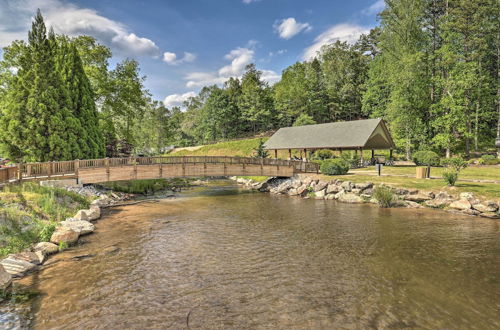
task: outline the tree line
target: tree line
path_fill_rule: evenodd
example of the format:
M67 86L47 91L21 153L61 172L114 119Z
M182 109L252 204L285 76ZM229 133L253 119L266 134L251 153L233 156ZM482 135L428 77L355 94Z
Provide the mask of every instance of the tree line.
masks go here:
M16 41L4 49L3 59L0 63L0 154L24 161L55 160L136 154L158 154L171 144L184 146L208 143L253 135L286 126L383 117L387 121L399 151L410 157L417 150L433 150L445 156L460 153L465 155L493 147L500 123L500 3L496 0L386 0L386 7L379 15L379 25L352 44L338 41L324 46L314 59L296 63L283 70L281 80L273 85L267 84L254 64L248 65L242 78L230 78L221 86L206 86L194 97L189 98L181 107L166 108L161 102L154 101L145 87L137 60L126 59L111 69L108 62L112 55L110 49L88 36L70 38L47 32L40 12L36 16L27 42Z

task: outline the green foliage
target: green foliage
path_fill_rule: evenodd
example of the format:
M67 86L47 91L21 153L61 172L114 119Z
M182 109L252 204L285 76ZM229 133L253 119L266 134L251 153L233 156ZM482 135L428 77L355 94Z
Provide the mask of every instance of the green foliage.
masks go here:
M268 151L264 149L265 147L265 142L261 139L260 139L258 147L255 150L255 158L267 158L269 155Z
M442 159L440 164L452 170L457 173L461 172L460 171L468 166L467 162L462 158L460 157L455 157L447 159Z
M52 235L56 228L56 224L53 222L47 222L39 224L38 236L38 240L43 242L50 241L50 239Z
M378 204L382 207L391 207L394 202L395 198L394 193L393 193L391 188L383 185L379 185L374 188L373 195L373 197L376 199Z
M293 124L293 126L300 126L311 125L316 124L316 123L312 117L304 113L297 118Z
M320 167L321 173L325 174L326 175L340 175L347 174L349 170L350 166L348 162L343 159L327 159L322 162Z
M448 170L444 172L443 173L443 178L446 183L450 186L454 186L458 178L458 172L452 170Z
M61 241L60 243L59 241L58 247L60 252L64 251L64 250L68 249L69 245L68 247L68 243Z
M323 160L328 159L335 158L333 151L326 149L321 149L316 151L315 151L313 155L313 159Z
M418 151L413 154L413 160L417 166L439 166L440 164L440 159L439 155L432 151Z
M495 165L500 164L500 159L492 155L484 155L479 159L481 159L483 164L486 165Z

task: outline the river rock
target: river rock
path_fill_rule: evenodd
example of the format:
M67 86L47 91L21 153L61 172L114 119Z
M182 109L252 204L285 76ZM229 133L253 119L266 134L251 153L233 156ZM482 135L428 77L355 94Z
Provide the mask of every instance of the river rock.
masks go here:
M348 192L352 190L354 188L354 184L353 183L349 181L346 181L341 184L341 188L342 188L346 191Z
M308 187L305 183L303 184L298 188L297 189L297 195L304 196L306 193L307 195L308 189L307 191Z
M480 216L483 217L493 219L500 219L500 214L492 212L484 212L486 213L481 213Z
M37 265L21 259L17 259L12 256L10 256L0 261L0 263L3 267L6 272L12 275L12 277L21 277L27 273L37 268Z
M362 191L363 190L356 188L354 188L350 191L354 194L359 195Z
M6 271L2 265L0 265L0 291L5 291L9 289L12 283L12 278L11 274ZM1 298L0 300L1 302Z
M369 182L364 182L366 183L356 183L355 186L356 189L361 189L359 190L363 191L365 190L373 187L373 183Z
M61 226L68 228L76 232L80 235L83 235L91 233L95 230L95 226L91 223L88 221L80 220L72 220L74 221L65 220L60 223Z
M121 249L119 247L115 246L111 246L104 248L102 252L104 253L102 254L109 255L114 254L120 251Z
M401 188L396 188L393 190L395 194L400 195L405 195L409 194L409 190Z
M76 220L88 221L89 219L86 210L79 210L73 218Z
M299 188L302 184L303 183L299 180L293 180L291 186L291 187L297 189L295 188Z
M464 199L460 199L451 203L449 206L450 208L460 210L464 210L471 209L472 205L471 204L468 200Z
M406 201L405 201L407 209L408 208L423 208L425 207L420 204L419 203L408 200Z
M431 195L429 194L420 193L418 194L412 194L404 195L404 199L408 201L419 202L423 202L432 199Z
M289 196L297 196L298 194L298 190L295 188L290 188L292 189L288 190L288 192L287 192Z
M493 212L497 211L498 207L497 204L491 201L486 201L486 202L473 205L473 208L481 212L487 213L489 212Z
M325 189L315 192L315 199L324 199L325 195Z
M309 186L311 183L312 182L312 178L310 177L304 177L306 178L302 179L303 184L306 184L304 185Z
M59 248L57 245L49 242L40 242L35 245L33 249L36 252L40 252L45 256L56 253L58 252Z
M57 227L53 234L52 235L50 241L53 243L58 244L61 242L71 245L77 241L79 236L78 232L66 227Z
M22 260L36 265L42 264L45 258L44 256L41 252L37 252L25 251L19 253L13 254L9 256L10 258L18 260Z
M257 189L261 192L268 192L269 190L269 184L266 180L264 183L263 181L259 189Z
M482 213L478 211L473 209L464 209L466 210L461 210L462 213L470 215L476 216L481 214Z
M319 181L314 188L316 193L316 191L320 191L324 189L328 186L328 183L324 181Z
M329 183L331 184L328 184L326 191L327 194L338 193L341 189L342 188L334 183Z
M334 193L329 193L331 194L327 194L325 197L325 199L330 200L335 200L335 195Z
M342 202L349 203L362 203L364 202L363 198L359 196L352 193L340 193L339 192L340 196L338 196L338 200Z
M433 200L429 200L424 203L427 206L433 208L442 208L448 206L453 200L452 196L445 192L442 191L437 194Z

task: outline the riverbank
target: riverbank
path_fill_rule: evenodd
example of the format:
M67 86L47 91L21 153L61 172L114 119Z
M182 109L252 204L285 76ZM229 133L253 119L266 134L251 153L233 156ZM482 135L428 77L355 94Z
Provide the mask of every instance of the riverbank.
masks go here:
M326 200L336 200L340 202L355 204L367 203L392 207L421 208L429 208L492 219L500 219L500 202L493 200L481 199L470 192L458 192L452 193L441 190L434 191L395 187L382 183L375 184L371 182L354 182L349 180L331 179L327 180L321 175L300 174L292 178L271 178L267 180L254 180L249 178L231 177L238 183L250 189L277 194L306 198L310 198ZM387 192L383 201L376 198L376 191L381 187L385 187Z

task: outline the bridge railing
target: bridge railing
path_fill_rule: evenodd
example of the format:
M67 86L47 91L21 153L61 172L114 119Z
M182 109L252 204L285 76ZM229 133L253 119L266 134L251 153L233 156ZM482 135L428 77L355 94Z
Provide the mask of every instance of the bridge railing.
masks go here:
M296 172L312 172L317 173L319 170L319 165L315 163L301 161L264 158L230 157L226 156L162 156L158 157L142 157L112 158L81 160L52 162L36 163L22 163L14 167L0 168L0 184L12 181L16 179L22 179L59 176L76 176L79 168L98 168L128 166L140 165L175 164L217 163L253 165L292 166Z

